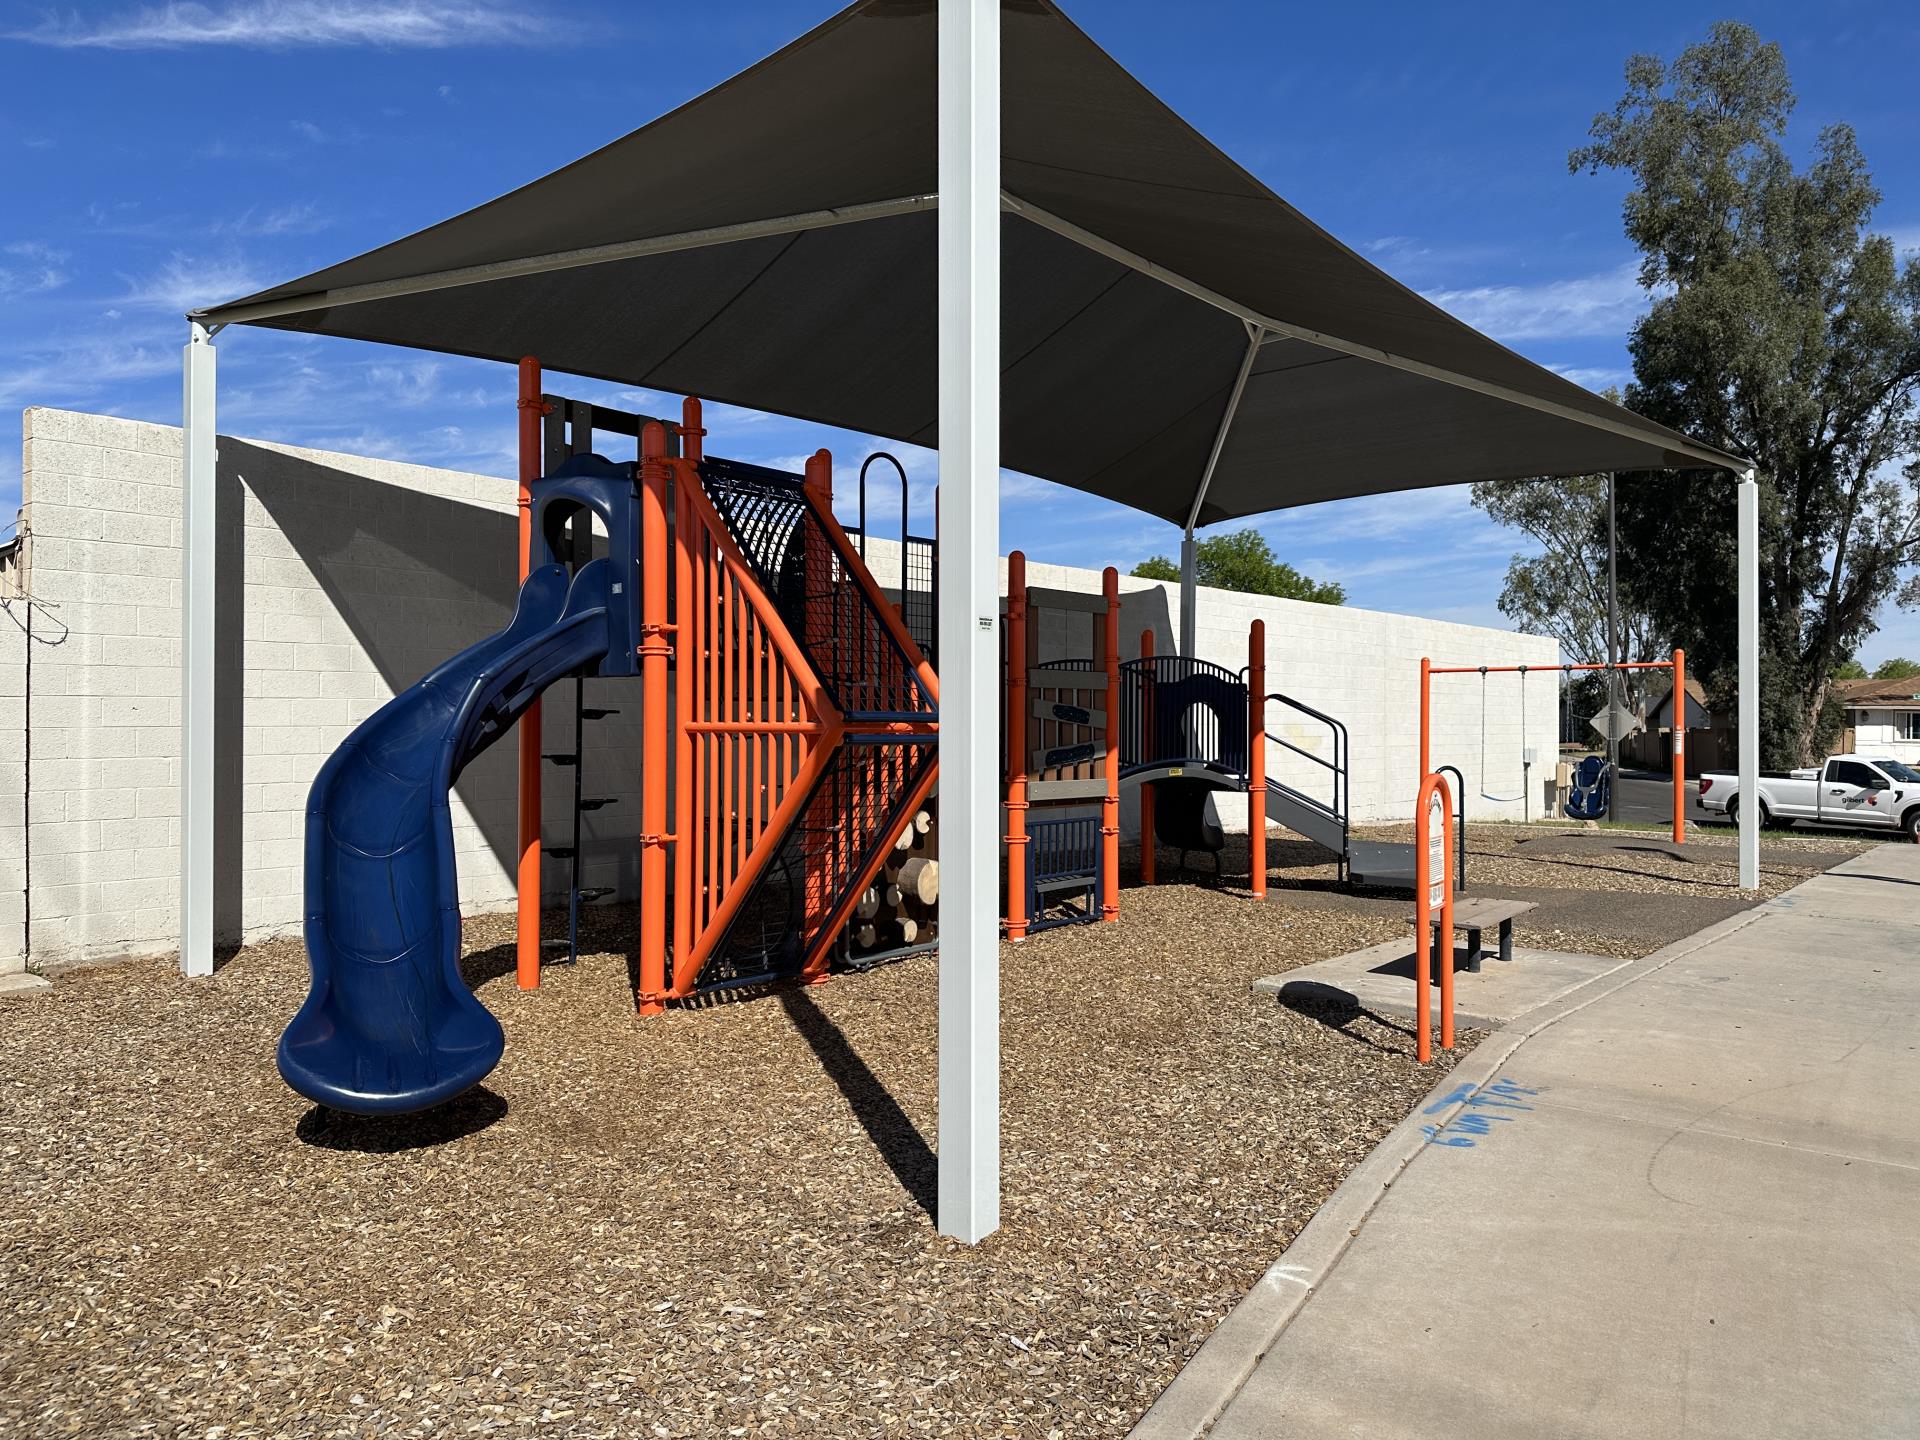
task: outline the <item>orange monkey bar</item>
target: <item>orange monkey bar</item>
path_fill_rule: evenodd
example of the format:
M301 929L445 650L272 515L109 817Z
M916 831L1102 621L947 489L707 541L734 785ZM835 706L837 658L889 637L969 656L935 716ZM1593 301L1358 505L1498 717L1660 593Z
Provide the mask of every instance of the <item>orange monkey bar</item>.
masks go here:
M1421 660L1419 772L1424 776L1430 772L1430 679L1433 675L1515 673L1524 676L1535 670L1559 673L1606 671L1672 671L1673 713L1672 787L1673 791L1672 840L1677 844L1685 841L1685 734L1686 728L1685 651L1676 647L1669 660L1637 662L1600 662L1539 665L1434 666L1428 658Z

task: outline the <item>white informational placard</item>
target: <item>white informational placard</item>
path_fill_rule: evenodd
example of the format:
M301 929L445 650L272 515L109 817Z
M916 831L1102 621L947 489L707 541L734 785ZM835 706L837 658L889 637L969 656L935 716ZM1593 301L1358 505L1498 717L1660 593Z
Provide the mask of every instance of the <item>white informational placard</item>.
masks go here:
M1443 830L1446 823L1446 808L1438 788L1430 793L1427 820L1428 877L1428 905L1436 910L1442 906L1446 897L1448 882L1444 860Z

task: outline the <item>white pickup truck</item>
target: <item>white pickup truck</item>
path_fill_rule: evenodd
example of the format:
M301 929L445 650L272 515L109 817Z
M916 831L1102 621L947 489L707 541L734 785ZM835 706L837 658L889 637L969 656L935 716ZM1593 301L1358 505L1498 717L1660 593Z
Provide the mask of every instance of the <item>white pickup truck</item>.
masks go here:
M1800 820L1821 824L1904 830L1910 836L1920 835L1920 771L1889 757L1850 755L1831 756L1822 767L1762 773L1759 779L1759 819L1762 826L1787 825ZM1736 774L1711 773L1700 776L1695 806L1704 812L1725 814L1729 820L1737 820L1742 803Z

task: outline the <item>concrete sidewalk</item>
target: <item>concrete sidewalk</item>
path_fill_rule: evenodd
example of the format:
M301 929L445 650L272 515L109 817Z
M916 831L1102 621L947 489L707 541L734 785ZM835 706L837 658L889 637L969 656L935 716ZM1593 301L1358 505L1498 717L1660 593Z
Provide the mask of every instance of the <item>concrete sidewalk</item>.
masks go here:
M1351 1178L1140 1424L1141 1437L1521 1437L1920 1436L1920 847L1887 844L1498 1032Z

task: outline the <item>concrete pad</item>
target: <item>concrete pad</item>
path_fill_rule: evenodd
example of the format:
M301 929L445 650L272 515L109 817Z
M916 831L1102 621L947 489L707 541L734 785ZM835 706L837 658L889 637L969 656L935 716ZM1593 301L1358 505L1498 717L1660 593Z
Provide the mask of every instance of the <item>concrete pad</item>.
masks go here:
M1398 1128L1315 1220L1205 1348L1192 1387L1177 1379L1135 1432L1144 1439L1355 1436L1596 1437L1906 1436L1920 1434L1920 1113L1920 965L1914 962L1920 887L1871 879L1920 880L1920 848L1886 846L1765 905L1577 988L1489 1038Z
M51 982L41 975L23 972L0 975L0 995L31 993L51 988Z
M1486 1029L1497 1028L1528 1012L1555 1001L1628 963L1616 958L1514 947L1514 960L1502 963L1489 951L1478 974L1464 970L1465 948L1456 949L1455 1012L1457 1026ZM1281 1004L1362 1011L1411 1019L1416 1015L1412 941L1390 941L1253 982L1255 992L1275 995Z
M1334 1436L1609 1437L1893 1436L1920 1433L1920 1347L1911 1316L1920 1299L1920 1248L1912 1244L1920 1172L1652 1125L1544 1110L1523 1113L1470 1148L1428 1147L1381 1203L1346 1256L1296 1316L1211 1432L1215 1440ZM1507 1071L1525 1083L1528 1068L1511 1062Z

